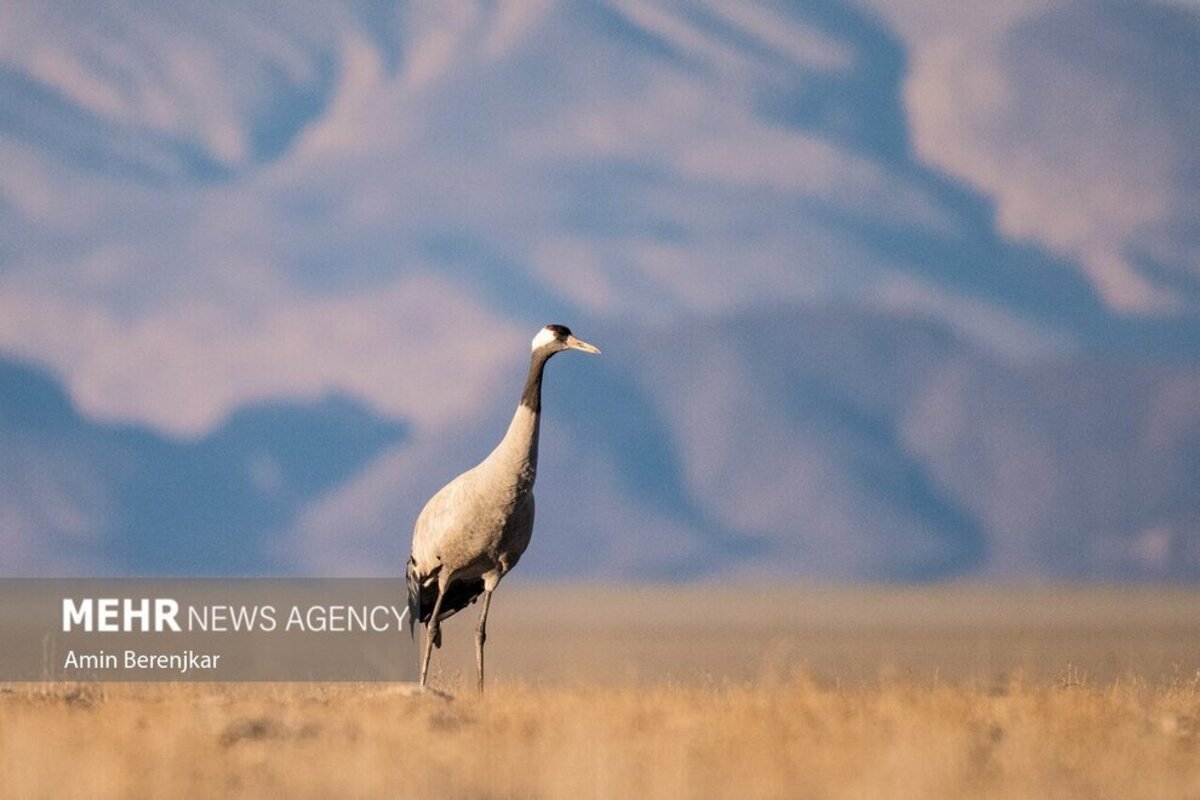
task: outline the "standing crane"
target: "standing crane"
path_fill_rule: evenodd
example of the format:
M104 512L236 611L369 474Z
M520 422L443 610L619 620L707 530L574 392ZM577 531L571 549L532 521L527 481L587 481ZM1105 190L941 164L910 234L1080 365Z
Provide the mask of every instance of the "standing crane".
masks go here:
M482 594L483 600L476 631L476 654L478 689L483 692L486 622L492 594L500 580L514 567L530 542L534 520L534 483L536 476L542 377L547 360L568 348L598 355L599 349L575 337L567 327L550 323L533 338L531 362L518 407L502 441L481 463L457 477L436 493L425 505L415 524L410 558L407 565L408 615L410 633L419 621L427 626L419 683L424 688L433 647L441 647L441 621L466 607Z

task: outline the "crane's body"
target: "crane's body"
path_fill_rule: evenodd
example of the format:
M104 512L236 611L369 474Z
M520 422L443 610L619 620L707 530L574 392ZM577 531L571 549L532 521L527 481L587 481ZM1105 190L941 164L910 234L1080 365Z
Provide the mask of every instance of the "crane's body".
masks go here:
M521 405L502 443L480 464L457 477L434 495L423 509L415 525L409 571L420 587L415 610L410 611L410 623L428 622L437 594L440 577L452 584L439 616L442 620L474 601L485 589L492 589L520 558L531 539L534 517L533 483L536 476L537 416Z
M428 501L416 521L407 573L410 627L419 622L426 624L426 639L421 668L421 683L424 687L433 646L440 646L440 621L484 596L476 636L478 686L483 688L483 650L486 637L486 620L492 592L503 577L515 566L530 542L534 520L533 486L536 478L542 377L546 362L556 353L569 348L597 354L598 349L575 338L565 326L547 325L533 341L530 368L517 410L501 442L481 463L449 482Z

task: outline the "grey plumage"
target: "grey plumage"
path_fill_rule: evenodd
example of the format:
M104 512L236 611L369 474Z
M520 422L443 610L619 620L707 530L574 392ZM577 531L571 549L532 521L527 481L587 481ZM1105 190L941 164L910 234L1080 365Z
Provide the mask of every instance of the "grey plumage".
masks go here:
M554 354L570 348L597 354L598 349L574 337L564 325L547 325L533 340L530 367L518 407L502 441L481 463L449 482L426 503L415 524L407 575L410 632L418 622L426 624L426 639L421 666L421 686L425 685L432 648L440 645L440 622L483 596L483 602L476 630L476 647L478 687L483 688L483 658L487 615L492 593L501 579L515 566L531 541L534 519L533 485L536 477L542 378L545 365Z

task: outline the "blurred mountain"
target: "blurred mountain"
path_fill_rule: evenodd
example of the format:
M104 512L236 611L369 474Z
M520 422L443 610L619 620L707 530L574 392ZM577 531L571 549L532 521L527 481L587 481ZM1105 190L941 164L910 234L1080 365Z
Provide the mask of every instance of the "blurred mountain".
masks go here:
M378 418L349 398L332 396L311 403L277 402L241 409L211 434L195 441L175 441L142 427L99 424L81 417L56 382L34 367L7 359L0 361L0 555L0 574L262 574L279 564L278 539L305 505L367 465L382 449L403 439L404 426Z
M397 573L421 502L494 446L517 399L528 339L546 321L565 322L605 350L601 359L556 359L548 379L537 540L520 571L535 576L936 579L956 576L1184 579L1199 577L1200 364L1200 12L1185 3L1004 0L985 13L945 0L613 2L375 2L157 4L49 1L0 5L0 353L0 424L0 573L159 572Z
M565 355L551 365L547 381L537 543L523 563L526 576L681 578L710 576L913 579L965 576L1184 580L1200 576L1200 543L1193 533L1200 516L1200 367L1190 363L1137 362L1077 356L1013 367L968 344L939 322L859 310L783 308L698 325L629 334L605 342L622 367ZM485 454L503 429L510 405L456 435L453 449L404 439L403 430L344 398L247 408L200 441L175 442L145 429L98 424L79 417L55 382L28 366L5 361L0 368L0 448L4 461L5 572L396 574L419 506L441 483Z
M754 314L664 337L682 346L654 347L645 354L647 387L671 413L669 426L691 466L686 485L706 510L734 532L770 531L773 548L763 554L761 570L901 579L951 576L1188 579L1200 575L1200 546L1196 526L1200 503L1200 367L1188 361L1097 358L1087 352L1013 365L972 345L938 322L845 308L786 309Z

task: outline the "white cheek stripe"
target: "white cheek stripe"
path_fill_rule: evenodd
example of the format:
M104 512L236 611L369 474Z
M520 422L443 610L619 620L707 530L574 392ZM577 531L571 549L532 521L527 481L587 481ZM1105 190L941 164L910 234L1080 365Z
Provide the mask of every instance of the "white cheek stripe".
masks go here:
M543 328L533 339L531 345L531 350L535 350L555 340L555 334L547 328Z

